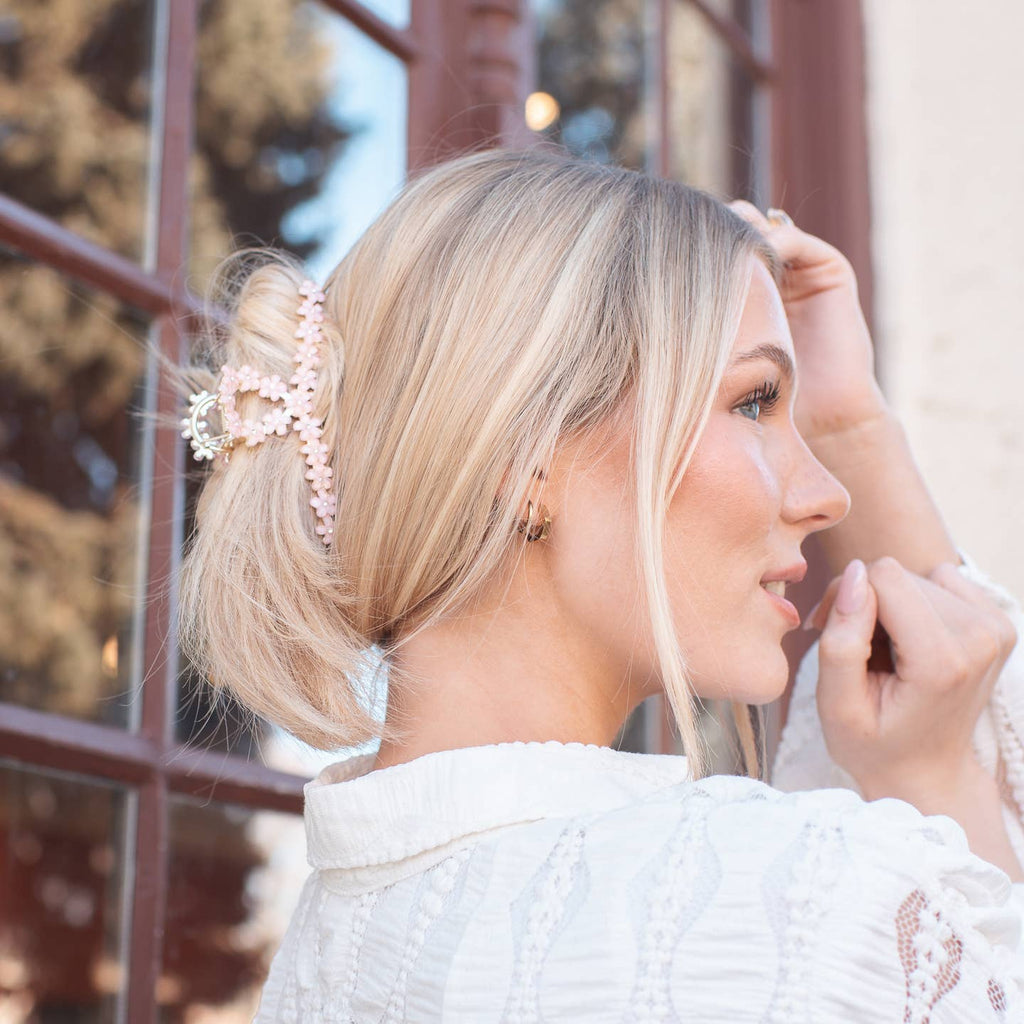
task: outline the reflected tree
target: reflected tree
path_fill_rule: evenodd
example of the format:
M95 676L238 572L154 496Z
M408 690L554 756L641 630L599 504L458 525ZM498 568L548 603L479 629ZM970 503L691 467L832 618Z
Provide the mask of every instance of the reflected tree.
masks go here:
M0 361L0 558L7 571L0 573L0 700L119 725L128 719L138 559L140 428L134 413L146 402L145 318L112 298L75 283L57 271L8 253L0 257ZM0 191L113 252L146 262L150 216L153 3L148 0L8 0L0 14ZM208 0L201 6L195 149L190 169L192 280L200 283L237 240L278 242L285 213L314 194L350 135L330 110L332 56L300 0ZM220 852L223 869L214 880L200 857L181 856L174 885L184 943L168 954L181 984L163 998L164 1021L185 1020L191 1003L227 1004L265 974L268 950L252 946L224 951L224 936L248 915L247 878L262 856L246 842L242 822L213 806L203 816L204 841ZM0 942L17 952L36 997L31 1021L112 1019L103 993L112 975L84 969L100 956L98 932L71 932L55 918L44 949L26 939L49 920L37 868L0 857ZM87 839L39 833L39 843L67 860L36 859L53 886L89 887L88 876L66 866L88 864ZM9 845L16 812L9 790L0 790L0 826ZM93 879L96 914L101 915L101 880ZM314 236L293 249L301 256L319 242Z
M561 108L560 119L550 128L551 137L565 146L570 153L581 158L644 169L646 162L646 129L644 111L645 69L645 0L550 0L537 4L538 38L538 88L555 96Z

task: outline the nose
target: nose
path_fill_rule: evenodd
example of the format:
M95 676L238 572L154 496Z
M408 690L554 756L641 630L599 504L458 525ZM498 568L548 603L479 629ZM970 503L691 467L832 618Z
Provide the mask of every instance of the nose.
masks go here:
M794 430L797 452L789 479L781 516L788 522L801 523L808 533L827 529L842 521L850 512L851 500L849 493L839 480L816 458L802 437Z

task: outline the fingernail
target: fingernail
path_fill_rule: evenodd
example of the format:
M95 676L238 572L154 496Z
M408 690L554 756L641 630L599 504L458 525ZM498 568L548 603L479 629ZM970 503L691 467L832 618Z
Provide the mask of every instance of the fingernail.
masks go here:
M803 622L801 628L806 631L808 631L814 628L813 621L815 615L821 605L821 601L819 600L808 613Z
M865 564L859 559L854 559L847 565L841 578L836 597L836 607L841 614L848 615L854 614L862 609L867 597L867 581Z

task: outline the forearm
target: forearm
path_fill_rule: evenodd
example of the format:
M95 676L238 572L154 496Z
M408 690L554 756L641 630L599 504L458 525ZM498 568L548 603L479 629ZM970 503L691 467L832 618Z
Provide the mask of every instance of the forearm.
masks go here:
M898 784L864 787L863 796L869 800L885 797L896 797L912 804L925 815L940 814L953 818L964 829L972 853L1005 870L1013 882L1024 882L1024 873L1010 842L1003 817L1003 805L997 782L979 766L972 764L969 770L952 785L943 786L941 793L932 792L925 779L903 778Z
M859 426L808 442L816 457L839 479L851 495L851 510L846 520L817 535L834 574L839 574L850 560L857 557L868 563L884 555L894 556L909 570L925 577L941 562L961 563L955 546L915 462L903 426L889 409Z

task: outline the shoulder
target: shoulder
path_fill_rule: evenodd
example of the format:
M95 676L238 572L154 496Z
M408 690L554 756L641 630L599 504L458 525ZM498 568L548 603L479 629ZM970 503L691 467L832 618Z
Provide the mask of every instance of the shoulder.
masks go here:
M933 1020L988 1020L996 1005L1021 1008L1020 918L1009 902L1011 885L1006 874L971 854L962 829L951 818L926 816L897 799L866 802L844 788L785 793L746 778L714 777L677 785L610 812L547 821L520 850L531 863L516 909L553 964L572 961L586 947L590 968L620 982L631 1006L648 1006L653 1014L684 999L701 1020L719 1020L757 1006L767 1019L874 1020L928 1011L941 1000L947 1013L978 1006L978 1015L937 1017Z

